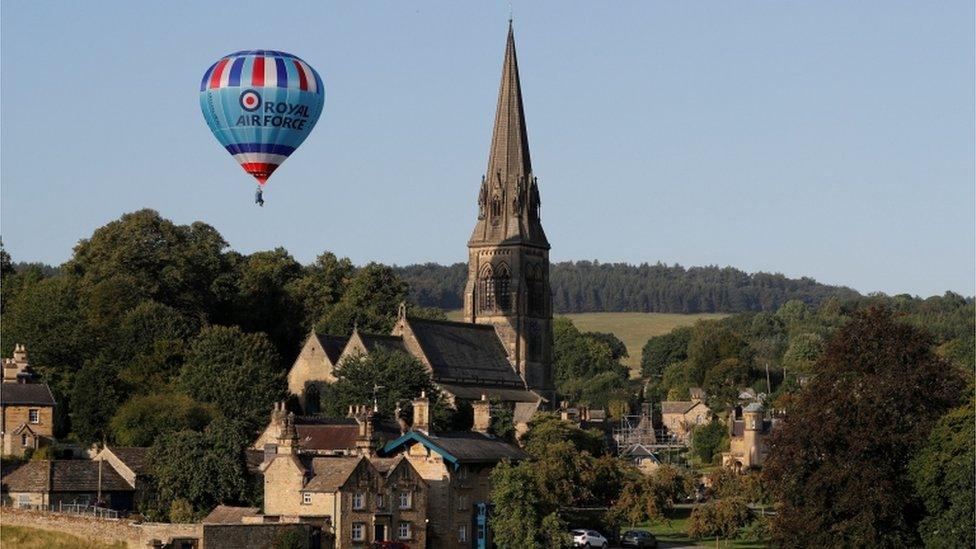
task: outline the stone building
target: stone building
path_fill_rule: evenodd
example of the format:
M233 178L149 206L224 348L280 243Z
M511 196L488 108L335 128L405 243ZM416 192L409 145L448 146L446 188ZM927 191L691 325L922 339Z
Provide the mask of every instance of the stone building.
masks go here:
M773 428L774 420L766 420L763 406L759 402L754 402L742 409L737 407L730 411L728 422L730 438L730 451L722 454L722 464L739 472L752 468L761 467L769 451L767 443L767 439Z
M288 376L289 389L308 414L316 395L308 393L311 381L333 382L335 366L346 357L368 354L377 347L408 352L428 368L437 387L451 400L477 401L483 394L514 407L515 423L524 425L541 404L552 403L554 388L552 365L552 300L549 279L549 244L541 223L539 190L530 159L513 32L509 29L487 170L478 193L478 217L468 245L469 269L464 295L464 322L435 321L409 318L403 306L392 334L365 334L356 330L350 338L311 333Z
M52 393L48 385L37 382L28 362L27 351L25 345L17 344L13 353L13 357L2 361L3 380L0 386L0 434L2 434L2 455L22 456L26 451L36 449L54 442L54 408L56 404Z
M413 401L414 418L411 430L385 446L379 454L389 456L402 455L429 485L429 505L427 513L430 523L428 534L431 547L445 548L492 547L492 536L490 526L490 472L502 459L516 462L529 457L519 447L488 434L492 415L490 402L484 399L474 402L474 424L471 431L435 433L430 430L430 408L428 399L423 395Z
M369 445L362 445L362 454L321 456L303 453L299 445L299 435L289 416L273 453L261 466L264 478L264 513L259 519L264 522L302 522L312 524L334 538L335 548L362 547L376 541L396 540L418 547L425 547L428 504L428 486L409 461L401 457L385 458L376 456Z
M711 410L704 402L704 393L697 387L690 390L691 397L690 401L662 401L662 421L664 428L679 440L688 441L693 427L711 422L713 415Z
M405 428L397 422L390 419L377 417L371 407L365 405L351 406L346 418L327 418L316 416L299 416L289 415L283 402L276 404L272 412L270 422L251 448L272 454L284 429L287 422L291 422L298 436L298 449L302 454L325 456L360 455L364 453L364 446L375 449L400 436Z
M3 476L0 488L4 504L20 507L75 505L89 506L101 501L105 507L119 511L131 511L134 507L135 488L107 461L99 460L35 460L21 465Z

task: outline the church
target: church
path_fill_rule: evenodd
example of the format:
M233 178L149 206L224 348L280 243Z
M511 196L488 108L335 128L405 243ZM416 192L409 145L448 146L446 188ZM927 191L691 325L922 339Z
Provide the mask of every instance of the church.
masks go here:
M554 399L553 365L552 300L549 278L549 244L541 223L539 187L532 170L513 31L509 28L487 167L476 193L478 212L468 244L468 278L464 290L463 322L452 322L410 318L402 306L392 334L368 334L355 330L350 337L310 333L288 375L289 390L307 414L311 406L310 382L335 382L334 369L344 358L367 355L379 348L409 353L427 368L437 386L451 402L493 399L513 407L515 423L524 425L537 409L550 407Z

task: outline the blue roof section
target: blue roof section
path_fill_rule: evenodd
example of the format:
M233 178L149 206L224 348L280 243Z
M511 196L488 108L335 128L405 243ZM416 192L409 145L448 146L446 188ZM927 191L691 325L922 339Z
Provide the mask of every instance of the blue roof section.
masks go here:
M441 455L444 460L450 462L456 470L460 465L459 459L418 431L408 431L407 433L385 445L379 453L383 457L389 456L395 453L400 447L405 445L407 442L412 441L422 444L429 449L436 452Z

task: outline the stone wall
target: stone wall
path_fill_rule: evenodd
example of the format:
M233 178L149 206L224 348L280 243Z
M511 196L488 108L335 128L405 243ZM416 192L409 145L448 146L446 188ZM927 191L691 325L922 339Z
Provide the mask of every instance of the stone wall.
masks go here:
M174 538L192 538L201 539L202 529L200 524L135 523L125 519L103 519L85 516L27 510L5 507L0 512L0 525L15 525L61 532L110 544L120 542L124 543L131 548L145 549L151 540L156 539L165 543Z
M272 549L287 536L291 535L312 540L311 547L320 547L327 548L332 547L331 537L319 535L311 525L298 523L267 523L265 524L221 524L217 525L207 524L203 526L204 549L238 549L242 548L257 549Z

